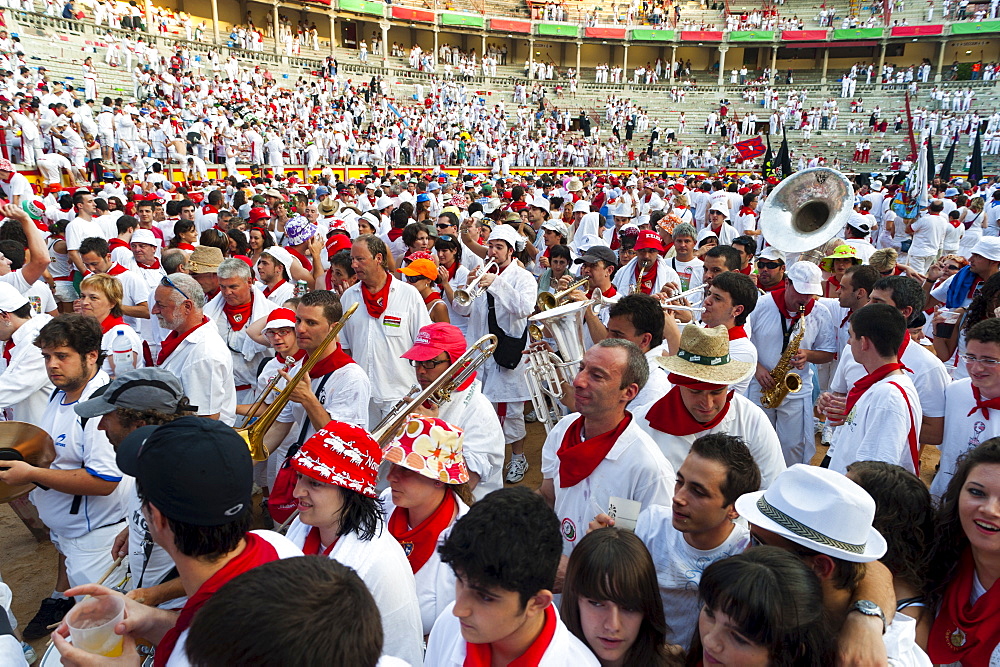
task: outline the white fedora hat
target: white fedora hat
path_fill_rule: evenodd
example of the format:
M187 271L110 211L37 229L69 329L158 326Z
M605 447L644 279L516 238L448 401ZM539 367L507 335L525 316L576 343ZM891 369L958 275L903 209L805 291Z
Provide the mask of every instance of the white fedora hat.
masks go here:
M819 553L851 562L870 562L881 558L887 550L886 540L872 525L876 507L875 502L864 489L840 473L824 468L800 464L795 464L777 476L767 490L744 494L735 503L735 510L750 523Z

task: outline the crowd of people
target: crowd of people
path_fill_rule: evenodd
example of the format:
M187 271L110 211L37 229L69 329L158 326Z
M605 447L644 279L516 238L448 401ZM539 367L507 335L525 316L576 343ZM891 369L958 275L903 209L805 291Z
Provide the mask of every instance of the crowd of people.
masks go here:
M58 443L51 466L5 460L0 484L34 487L29 496L60 554L51 594L23 627L0 613L0 649L7 665L26 662L25 644L50 634L65 664L93 664L85 651L67 641L73 610L87 596L124 598L123 653L99 664L139 664L139 640L155 647L155 664L585 664L775 664L791 659L804 664L988 664L1000 643L988 620L1000 510L1000 445L989 417L1000 408L1000 180L935 182L916 216L896 205L901 186L859 175L837 226L805 252L784 251L788 230L773 224L772 200L782 198L775 179L545 171L517 176L428 169L376 171L349 181L323 175L307 183L274 175L174 182L157 171L36 195L9 161L0 160L0 253L0 406L8 419L37 425ZM101 581L119 556L128 575L114 590ZM334 631L339 604L357 621ZM302 582L335 595L295 595ZM613 99L605 112L612 120L629 102ZM928 469L929 446L941 452L936 471Z

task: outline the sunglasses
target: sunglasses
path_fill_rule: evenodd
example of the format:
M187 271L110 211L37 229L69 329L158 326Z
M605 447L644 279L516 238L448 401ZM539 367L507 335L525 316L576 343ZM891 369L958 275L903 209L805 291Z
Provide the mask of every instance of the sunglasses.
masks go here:
M408 283L414 284L419 282L421 280L428 279L424 276L420 275L418 276L407 276L406 278Z
M453 226L455 226L450 223L436 223L436 228L441 229L445 229Z
M757 265L758 269L764 269L775 270L784 265L783 263L775 261L758 261L756 265Z
M187 300L191 300L191 298L172 281L170 279L168 276L163 276L160 283L164 286L170 287L176 290Z
M961 270L961 267L956 265L947 265L945 268L948 270L953 271L957 271Z

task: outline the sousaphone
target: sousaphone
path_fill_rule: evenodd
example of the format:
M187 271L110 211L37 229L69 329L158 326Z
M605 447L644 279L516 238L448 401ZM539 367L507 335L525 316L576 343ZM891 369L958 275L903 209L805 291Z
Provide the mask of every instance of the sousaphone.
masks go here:
M768 196L760 212L759 223L762 235L768 244L786 253L801 253L822 245L840 233L844 228L853 211L854 199L853 185L840 171L825 167L815 167L796 172L779 183Z
M48 468L56 457L52 438L46 431L30 423L11 421L0 422L0 468L3 468L3 461L24 461L36 467ZM33 489L36 485L32 484L20 485L10 485L0 480L0 503L7 503Z

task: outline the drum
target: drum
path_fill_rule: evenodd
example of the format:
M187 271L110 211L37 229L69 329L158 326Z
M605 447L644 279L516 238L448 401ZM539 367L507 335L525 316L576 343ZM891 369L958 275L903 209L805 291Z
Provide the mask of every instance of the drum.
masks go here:
M0 422L0 468L4 461L24 460L35 467L49 468L56 455L52 439L46 431L34 425L23 422L9 421L11 422ZM31 484L13 486L0 481L0 503L6 503L28 492L35 487Z

